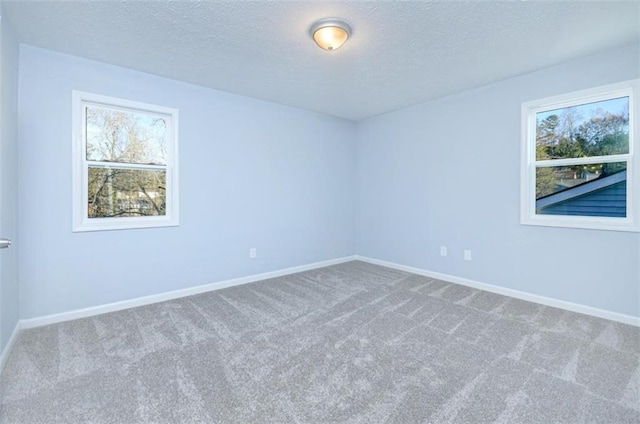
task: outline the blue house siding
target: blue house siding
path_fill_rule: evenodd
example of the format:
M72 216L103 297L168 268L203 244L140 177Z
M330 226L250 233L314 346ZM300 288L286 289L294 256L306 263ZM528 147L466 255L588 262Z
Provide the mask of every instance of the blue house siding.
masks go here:
M564 215L591 216L620 217L626 217L626 179L624 180L597 190L543 207L537 210L537 214Z

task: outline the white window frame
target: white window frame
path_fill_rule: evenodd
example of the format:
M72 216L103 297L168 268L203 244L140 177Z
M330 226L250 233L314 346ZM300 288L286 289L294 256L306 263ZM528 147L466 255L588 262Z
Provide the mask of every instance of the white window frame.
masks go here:
M521 224L528 225L622 231L640 231L640 154L635 153L640 147L638 136L640 125L640 78L627 81L522 103L521 115L522 139L521 162ZM556 159L536 161L536 113L628 96L629 98L629 153L627 154L580 158ZM600 217L536 214L536 165L544 165L563 166L568 165L619 162L627 162L626 217Z
M179 226L179 192L178 169L178 110L176 109L73 90L72 95L73 165L73 191L72 195L73 213L73 232L116 230L174 226ZM166 166L145 165L135 165L123 163L108 163L111 168L134 169L159 169L166 170L166 216L88 218L88 174L89 164L100 163L86 160L86 105L92 105L112 109L156 115L167 118L167 161Z

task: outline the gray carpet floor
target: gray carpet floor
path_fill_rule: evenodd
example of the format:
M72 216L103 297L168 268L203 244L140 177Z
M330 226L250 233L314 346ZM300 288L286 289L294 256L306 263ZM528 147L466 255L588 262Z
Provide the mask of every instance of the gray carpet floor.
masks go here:
M357 261L162 303L21 332L0 379L0 423L525 423L640 423L640 329Z

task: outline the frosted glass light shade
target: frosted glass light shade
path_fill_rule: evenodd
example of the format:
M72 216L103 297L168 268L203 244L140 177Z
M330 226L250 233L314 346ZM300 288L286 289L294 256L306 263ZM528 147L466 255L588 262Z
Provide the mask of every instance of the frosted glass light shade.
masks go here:
M340 48L346 41L350 35L351 29L347 23L338 19L330 18L318 21L312 26L310 31L313 38L317 45L324 50L331 51Z

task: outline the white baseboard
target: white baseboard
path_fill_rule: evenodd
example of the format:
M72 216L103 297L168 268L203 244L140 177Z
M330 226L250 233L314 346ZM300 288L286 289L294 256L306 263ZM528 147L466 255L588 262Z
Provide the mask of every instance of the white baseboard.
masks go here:
M102 314L175 299L221 289L302 272L355 260L355 255L329 260L258 274L183 289L132 299L50 315L20 320L20 329L27 329L67 321L94 316Z
M640 327L640 317L622 314L589 306L574 303L538 295L494 285L446 274L435 272L413 267L377 259L356 255L354 259L366 262L429 277L454 283L498 294L553 307L609 320Z
M21 329L21 323L22 322L18 321L15 326L13 331L5 347L0 353L0 374L3 370L9 355L12 350L18 335Z
M0 365L2 365L19 330L32 328L132 308L184 297L221 289L297 273L355 260L362 261L446 281L478 289L558 308L640 327L640 318L588 306L551 298L459 277L358 255L354 255L258 274L197 286L108 304L55 314L21 320L16 327L9 342L0 356Z

